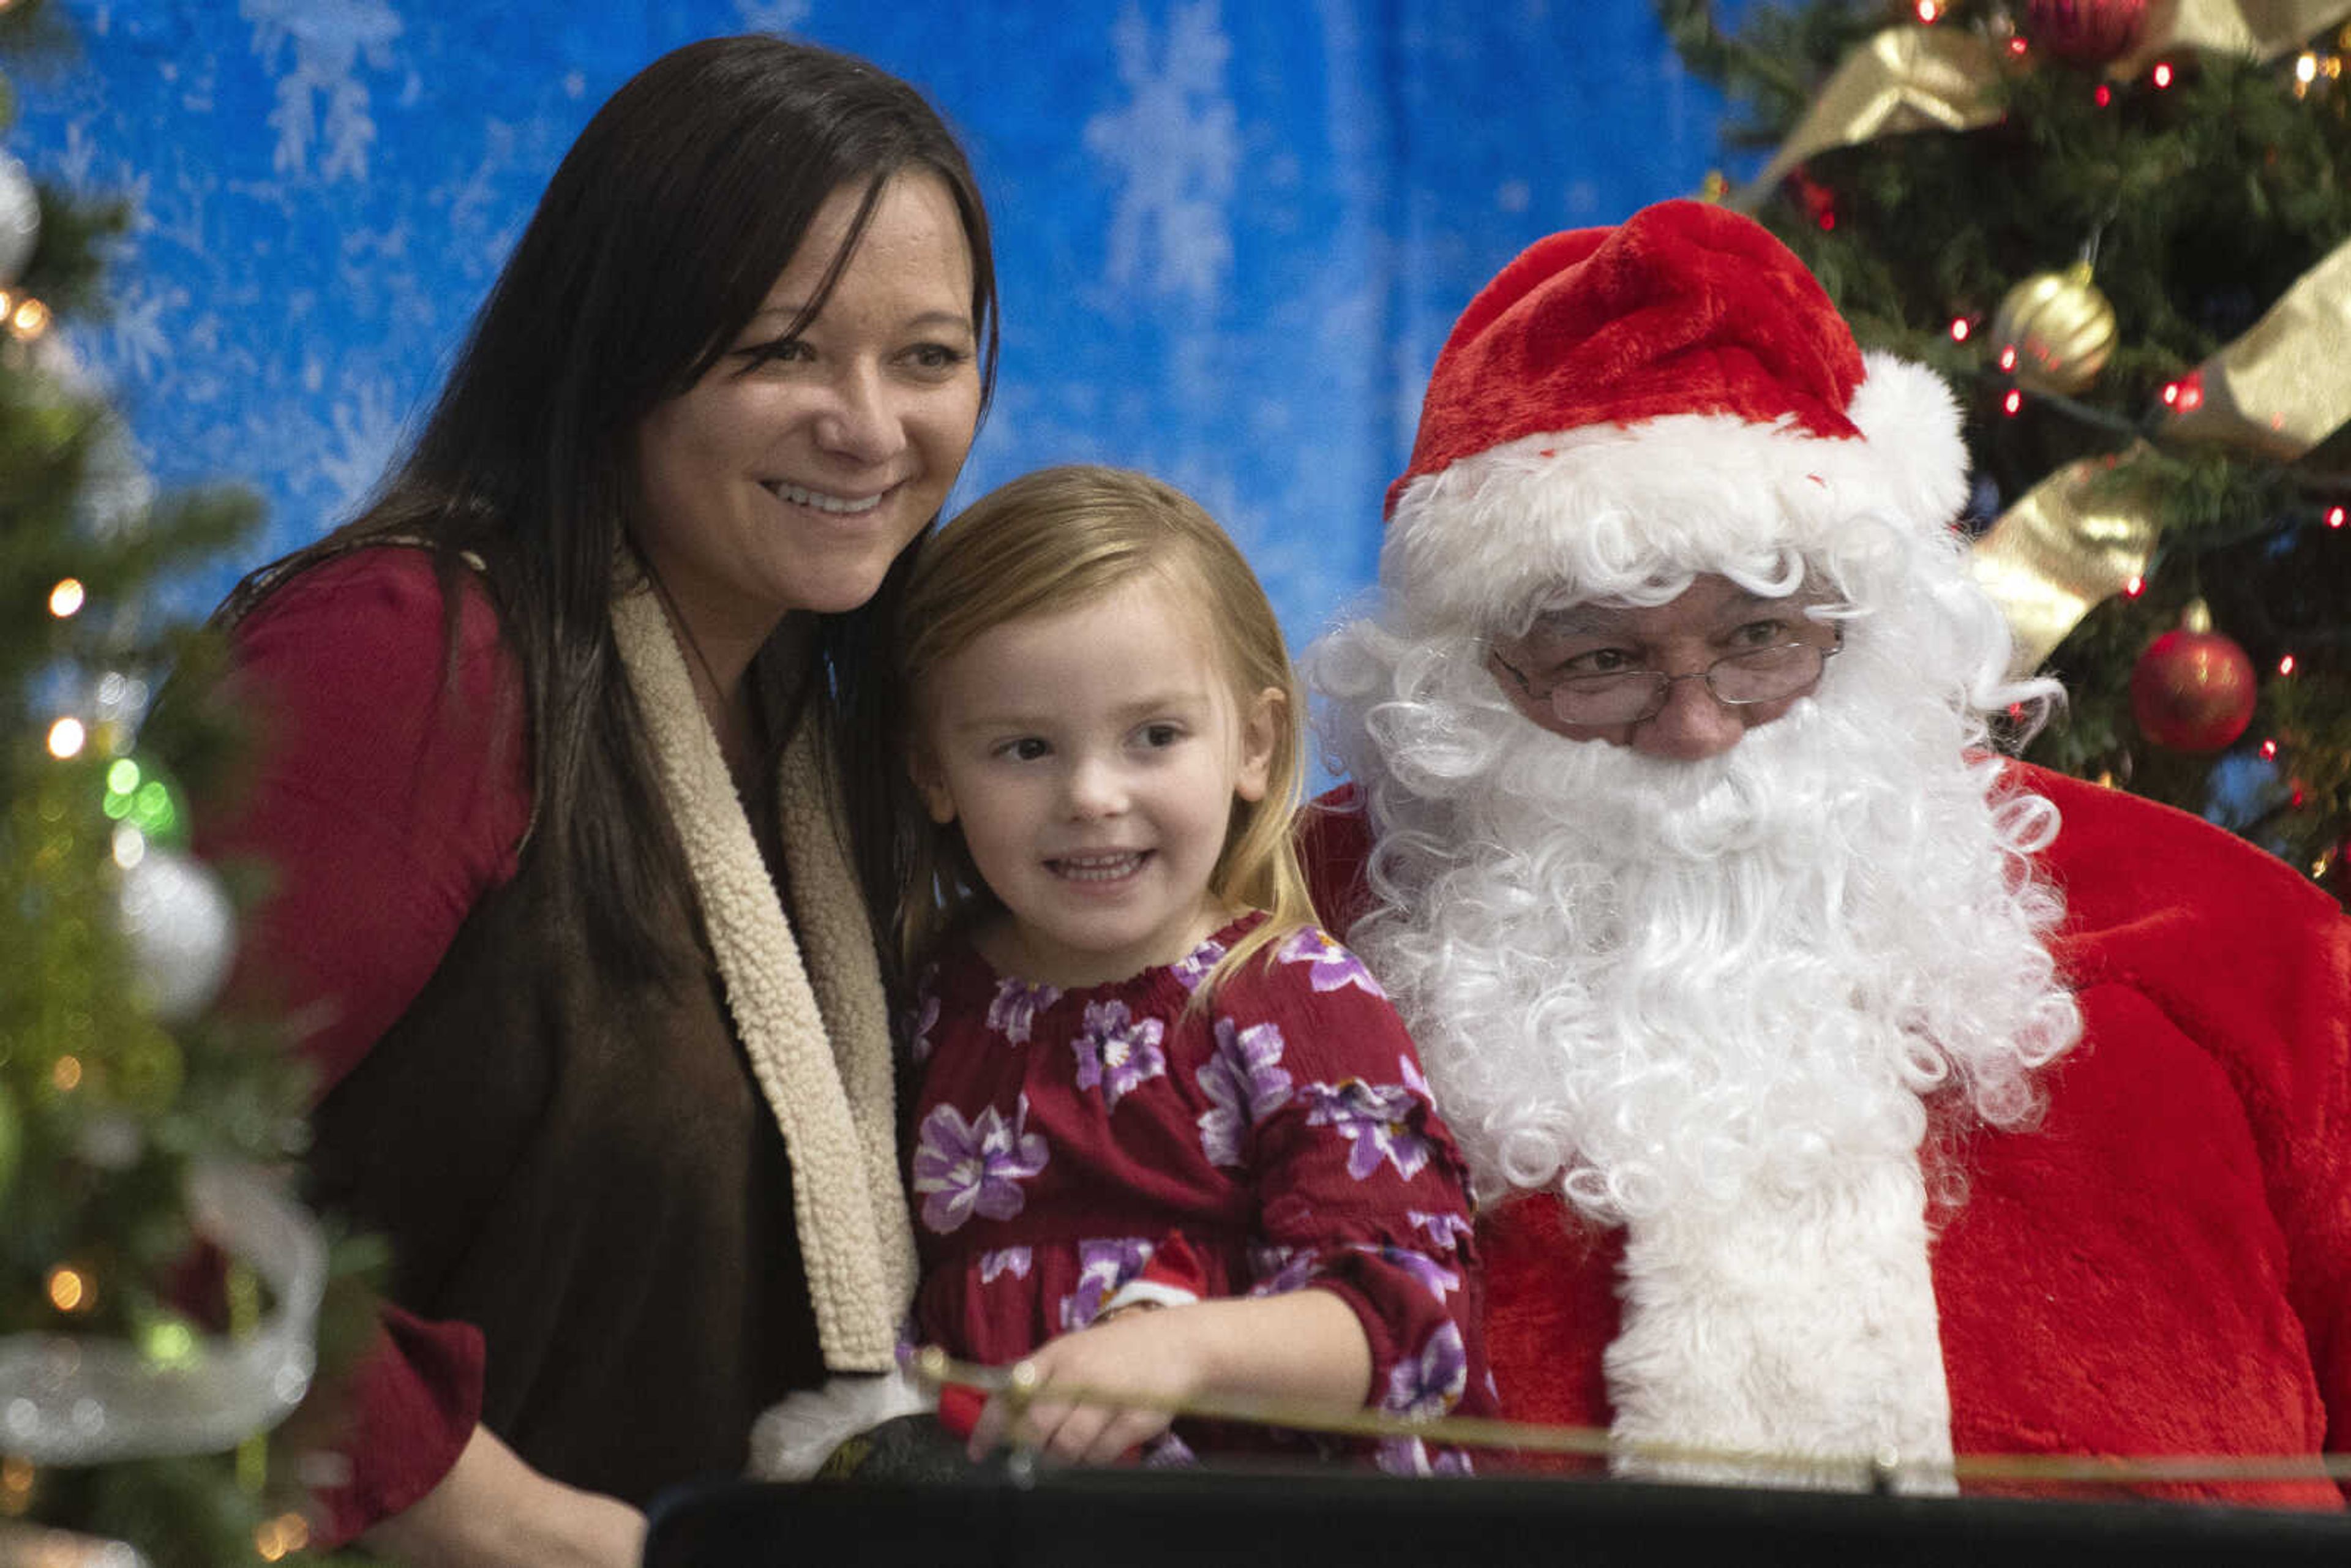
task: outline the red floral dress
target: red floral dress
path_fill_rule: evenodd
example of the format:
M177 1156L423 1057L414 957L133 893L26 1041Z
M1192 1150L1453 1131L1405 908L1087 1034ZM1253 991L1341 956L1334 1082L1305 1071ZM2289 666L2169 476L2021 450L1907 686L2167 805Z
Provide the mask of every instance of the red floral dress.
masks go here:
M1466 1168L1431 1101L1409 1036L1376 982L1353 955L1317 929L1301 929L1223 979L1210 1007L1187 1011L1194 987L1260 915L1249 915L1178 962L1114 983L1068 992L998 975L968 946L954 949L923 978L912 1017L910 1051L922 1072L911 1165L923 1273L915 1311L917 1337L981 1364L1004 1364L1132 1300L1270 1294L1311 1285L1335 1292L1357 1313L1373 1354L1373 1405L1401 1415L1491 1414L1494 1402L1480 1341ZM1382 1467L1411 1471L1463 1468L1461 1459L1406 1438L1380 1446Z

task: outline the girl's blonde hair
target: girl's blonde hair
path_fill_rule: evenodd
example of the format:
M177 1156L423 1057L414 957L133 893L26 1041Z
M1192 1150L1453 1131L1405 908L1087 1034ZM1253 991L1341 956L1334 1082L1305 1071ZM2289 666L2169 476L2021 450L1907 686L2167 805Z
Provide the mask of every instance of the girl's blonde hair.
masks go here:
M1092 465L1044 468L1005 484L972 504L925 546L901 606L893 644L905 734L898 737L908 758L920 745L921 689L941 664L996 627L1033 616L1066 613L1150 573L1196 594L1200 619L1242 716L1268 687L1282 693L1262 800L1235 800L1225 846L1210 878L1210 890L1229 905L1267 910L1270 916L1223 957L1194 992L1196 1004L1248 958L1316 919L1292 836L1303 785L1303 694L1274 612L1245 558L1205 510L1175 487L1139 473ZM936 824L924 817L906 845L907 868L897 914L900 956L911 977L953 936L1002 906L977 872L957 823Z

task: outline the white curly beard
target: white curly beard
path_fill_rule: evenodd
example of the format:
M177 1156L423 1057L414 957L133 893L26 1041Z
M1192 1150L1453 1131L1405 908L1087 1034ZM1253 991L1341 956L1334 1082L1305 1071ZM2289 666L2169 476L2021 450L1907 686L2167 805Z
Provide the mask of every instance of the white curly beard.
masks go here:
M1927 1244L1923 1096L1952 1084L1983 1120L2014 1126L2036 1109L2032 1072L2074 1042L2079 1014L2046 952L2059 902L2031 877L2029 854L2054 834L2053 810L2034 797L1994 798L1997 761L1963 755L1981 732L1963 706L1928 691L1899 648L1854 638L1814 697L1703 763L1663 761L1541 732L1502 703L1467 639L1404 637L1366 621L1336 632L1315 653L1374 814L1375 906L1349 934L1413 1026L1436 1093L1485 1191L1552 1187L1597 1220L1627 1224L1625 1330L1607 1358L1619 1438L1849 1459L1891 1446L1911 1459L1949 1460L1949 1416ZM1625 1468L1765 1480L1791 1477L1742 1465L1632 1463Z

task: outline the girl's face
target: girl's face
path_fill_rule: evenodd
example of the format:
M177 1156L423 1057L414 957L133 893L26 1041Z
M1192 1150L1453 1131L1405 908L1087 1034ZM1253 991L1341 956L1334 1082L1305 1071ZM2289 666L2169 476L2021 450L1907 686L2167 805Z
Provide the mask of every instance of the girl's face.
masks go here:
M918 693L922 727L914 775L935 822L958 822L976 865L1011 918L978 938L989 960L1024 978L1070 988L1116 980L1185 956L1230 916L1208 885L1225 843L1234 801L1263 799L1285 701L1277 688L1238 698L1211 643L1205 613L1181 582L1154 571L1070 612L1001 623L942 662Z
M867 601L899 553L937 511L969 450L980 401L970 253L950 189L936 174L913 171L892 178L820 313L794 338L784 335L841 249L863 191L846 184L826 199L799 250L737 342L692 388L657 406L638 429L637 447L647 512L643 548L701 644L757 645L789 611L845 612Z

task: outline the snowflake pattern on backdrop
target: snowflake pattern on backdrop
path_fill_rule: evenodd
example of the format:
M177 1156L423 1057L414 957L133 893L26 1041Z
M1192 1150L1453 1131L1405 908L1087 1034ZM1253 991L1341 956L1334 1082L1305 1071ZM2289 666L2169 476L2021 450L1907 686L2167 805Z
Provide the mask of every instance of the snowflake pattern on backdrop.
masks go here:
M1088 120L1083 141L1118 189L1110 227L1105 273L1119 290L1140 285L1155 293L1187 295L1202 304L1215 298L1229 272L1234 254L1229 209L1239 156L1237 110L1225 87L1231 44L1220 26L1218 0L1190 0L1171 11L1164 37L1156 37L1139 6L1129 1L1112 29L1119 79L1129 94L1124 105Z
M966 139L996 214L1008 335L995 409L955 500L1049 461L1099 460L1164 475L1204 500L1249 552L1293 642L1302 643L1375 570L1383 489L1405 460L1422 386L1444 330L1477 287L1531 238L1692 189L1719 159L1715 107L1681 77L1648 5L1593 7L1562 28L1558 6L1427 0L1414 24L1443 49L1391 47L1374 8L1348 0L1133 0L1095 7L911 0L884 8L790 0L671 0L660 6L588 7L541 0L456 9L394 0L55 0L83 47L58 69L24 75L6 144L41 180L129 202L132 223L110 253L113 316L76 327L78 352L120 399L134 454L161 485L244 480L268 507L264 534L184 586L199 613L252 565L315 539L346 519L431 398L559 156L597 105L652 56L697 37L776 28L870 57L917 82ZM1483 101L1524 105L1525 114L1463 112Z
M367 88L355 75L361 60L381 69L391 66L391 46L402 31L401 20L382 0L239 0L239 15L253 24L252 49L266 68L277 69L282 54L291 52L287 69L280 76L269 123L277 135L273 164L278 172L299 178L310 172L313 142L319 144L316 172L324 180L367 178L369 150L378 135ZM323 118L314 104L324 98Z

